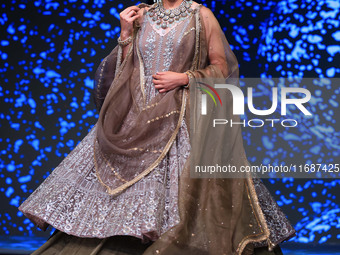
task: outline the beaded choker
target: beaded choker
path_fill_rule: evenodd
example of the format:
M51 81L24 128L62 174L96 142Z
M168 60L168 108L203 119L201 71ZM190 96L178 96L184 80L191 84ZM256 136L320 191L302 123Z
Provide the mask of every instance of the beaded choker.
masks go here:
M156 23L157 26L166 29L172 26L175 22L175 21L178 22L184 19L189 16L189 15L193 10L189 7L191 7L193 1L191 0L189 1L183 0L181 4L177 7L173 9L165 9L162 2L157 4L155 8L149 10L149 15L152 19L152 21Z

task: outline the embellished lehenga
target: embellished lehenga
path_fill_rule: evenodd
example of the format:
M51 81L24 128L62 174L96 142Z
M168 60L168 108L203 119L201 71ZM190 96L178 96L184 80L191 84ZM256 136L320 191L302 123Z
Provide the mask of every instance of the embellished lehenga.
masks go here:
M198 226L202 221L198 212L203 207L199 203L206 200L191 188L199 185L203 192L207 188L214 192L213 181L201 181L190 182L187 170L188 159L190 155L189 125L189 94L187 89L180 88L168 99L159 93L152 81L152 75L157 72L168 71L182 72L189 70L201 77L215 71L212 69L195 73L195 70L203 70L206 44L198 35L202 30L200 11L202 6L198 5L191 9L187 16L166 29L159 27L148 12L145 13L143 22L135 27L135 38L132 48L122 63L121 58L121 48L117 46L99 67L96 76L96 97L98 108L102 107L100 119L90 132L20 207L19 209L39 227L44 230L50 225L59 230L59 235L66 234L80 238L90 238L95 243L87 249L88 254L111 254L107 251L101 252L113 236L131 236L142 239L143 243L150 241L156 241L144 254L181 254L182 249L186 254L229 254L252 253L254 247L273 246L292 236L294 231L282 212L260 180L256 179L230 184L240 186L242 191L250 191L240 196L239 206L245 201L252 201L257 209L247 205L235 213L245 216L247 220L235 221L236 228L242 225L245 230L226 235L226 246L215 243L215 248L209 247L211 234L215 234L217 238L222 238L228 226L222 231L207 227L207 236L201 236L205 229L206 225ZM166 122L173 118L173 126L169 125L169 131L160 128L159 132L170 133L169 136L151 146L153 150L146 149L140 154L120 153L125 144L122 144L117 154L109 154L105 158L105 148L101 153L101 147L108 139L107 130L114 129L116 133L130 129L136 132L143 132L143 124L137 129L133 129L134 119L143 118L137 109L143 108L142 112L162 107L162 100L167 100L165 108L172 103L173 98L177 99L170 110L146 113L145 118L150 125L159 120L157 116ZM129 109L122 118L119 112L115 112L112 104L120 98L118 89L134 95L116 104ZM145 163L145 168L133 175L124 176L123 165L131 172L132 166L142 168ZM127 147L129 151L142 151L141 146ZM109 125L117 119L121 120L118 128ZM105 121L110 114L116 116L108 125ZM149 162L157 162L153 168L148 167ZM129 136L121 137L128 144ZM254 217L246 216L250 210ZM212 222L216 215L207 220ZM100 140L102 134L107 140ZM136 162L131 162L133 157L137 158ZM146 155L155 154L148 159ZM195 226L191 226L190 216L192 221ZM134 103L140 107L133 108ZM216 206L209 208L219 210ZM51 249L45 246L44 251ZM236 202L232 207L238 207Z

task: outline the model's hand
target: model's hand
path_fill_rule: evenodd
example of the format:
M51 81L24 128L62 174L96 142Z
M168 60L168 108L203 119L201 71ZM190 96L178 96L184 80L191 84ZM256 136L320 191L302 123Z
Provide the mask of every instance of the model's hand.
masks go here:
M139 14L140 8L136 6L131 6L127 8L120 13L121 33L121 39L124 40L131 36L133 31L133 22L137 19L141 17L141 16L140 12Z
M168 71L164 72L157 72L155 75L151 76L153 77L153 83L155 84L155 88L159 90L160 93L166 92L175 88L181 86L188 84L189 80L187 74Z

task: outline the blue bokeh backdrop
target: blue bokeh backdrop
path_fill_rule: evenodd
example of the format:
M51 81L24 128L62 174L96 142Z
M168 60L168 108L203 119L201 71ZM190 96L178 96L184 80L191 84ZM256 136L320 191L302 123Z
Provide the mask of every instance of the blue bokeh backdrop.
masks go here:
M119 12L138 1L70 0L66 1L41 0L10 0L1 2L0 27L0 103L1 107L0 120L1 133L0 140L0 197L2 205L0 211L0 235L45 236L49 234L40 231L16 209L37 187L86 134L96 121L97 115L91 96L94 73L99 63L114 47L120 32L119 23ZM285 77L289 76L331 78L340 77L340 2L336 0L284 0L278 1L256 0L200 1L212 10L218 19L239 62L241 77ZM327 80L308 88L313 96L309 108L313 113L313 118L305 121L296 129L267 129L255 130L248 128L243 130L246 150L250 161L255 164L282 163L294 157L307 163L339 163L340 145L339 110L339 85L328 85ZM340 235L339 180L325 179L286 179L264 180L275 198L297 230L296 243L339 243ZM260 98L269 95L269 86L258 86L256 96ZM294 117L301 118L292 110L289 114Z

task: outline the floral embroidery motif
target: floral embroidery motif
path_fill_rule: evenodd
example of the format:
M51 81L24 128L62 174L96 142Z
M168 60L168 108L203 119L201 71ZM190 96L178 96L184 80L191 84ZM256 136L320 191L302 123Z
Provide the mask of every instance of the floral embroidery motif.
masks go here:
M156 40L156 36L154 31L152 31L148 36L146 40L147 44L145 46L145 51L143 55L143 57L145 65L145 75L152 75L151 69L152 71L152 69L155 56L155 52L156 44L155 45Z
M169 35L166 43L166 47L163 53L163 57L164 61L163 65L164 67L162 71L168 71L173 60L174 41L176 32L176 27L169 32Z
M91 237L104 238L115 235L131 235L143 239L148 239L143 233L152 233L152 236L158 237L170 228L179 223L179 215L177 203L178 199L178 188L180 175L190 151L189 134L184 119L179 133L168 153L156 169L117 197L113 197L107 194L105 189L99 182L95 175L94 163L92 159L93 149L93 141L96 134L96 125L90 132L50 175L20 207L22 212L44 230L49 224L69 234L82 237Z

